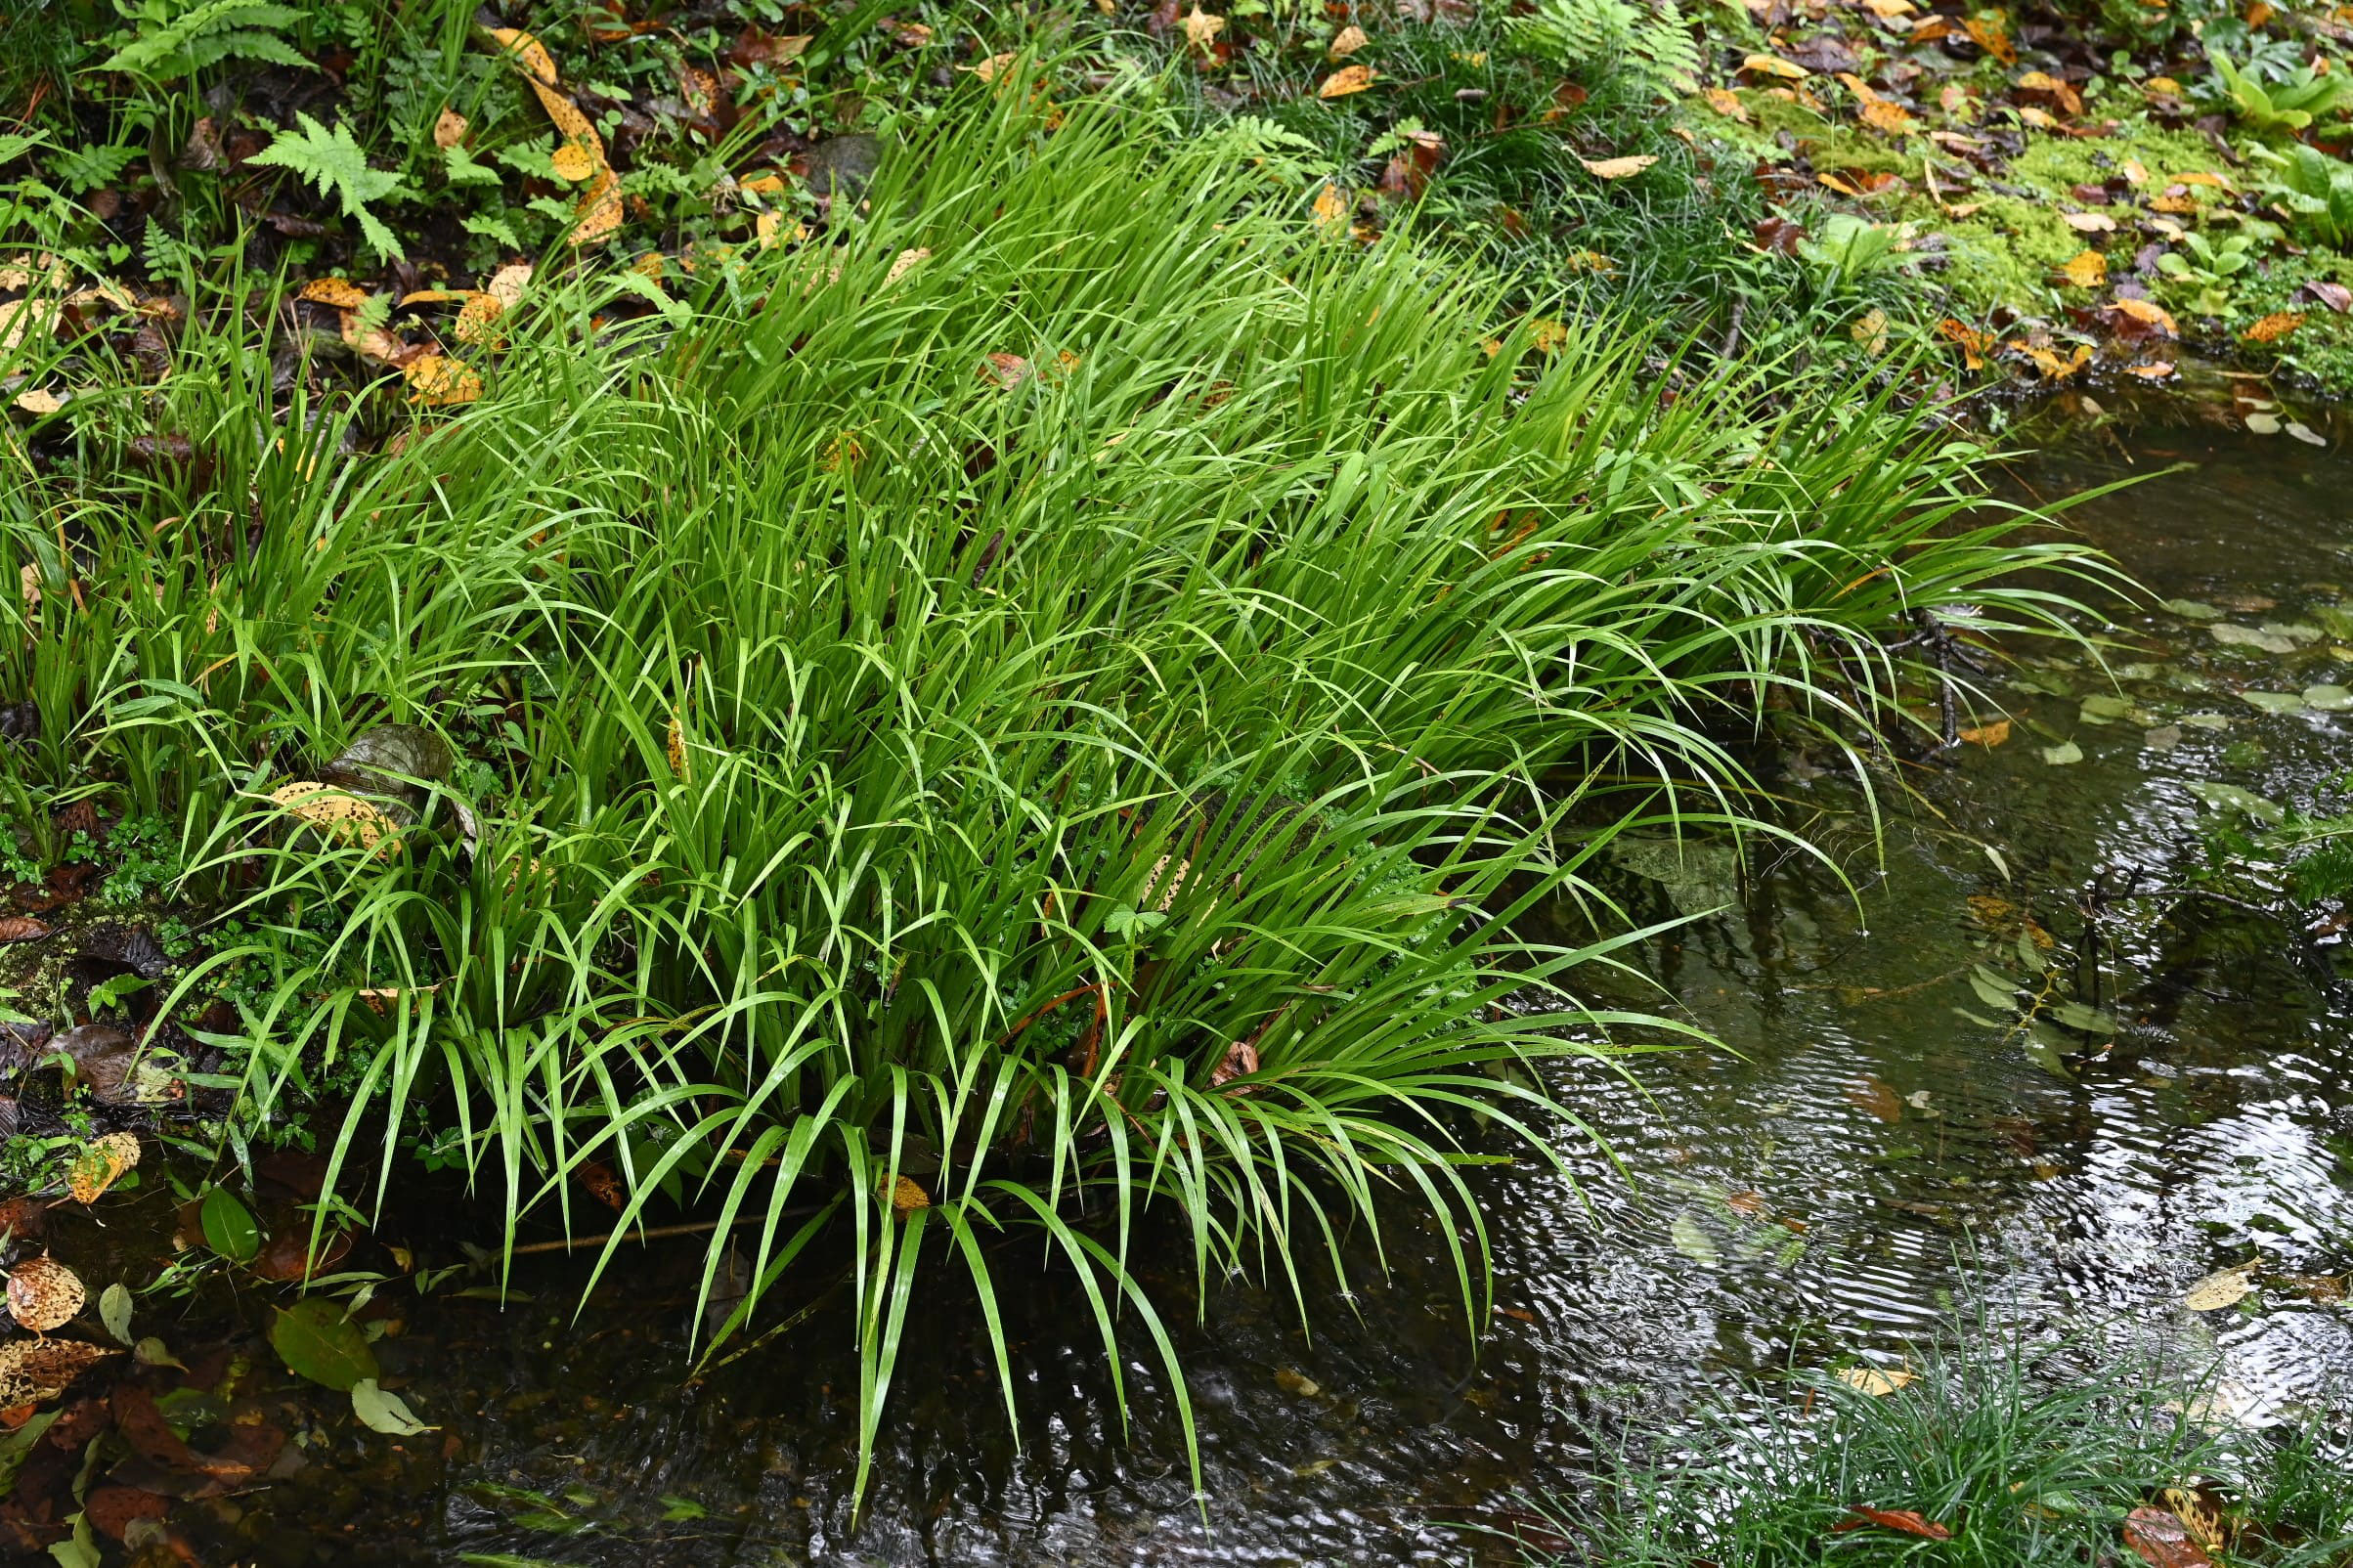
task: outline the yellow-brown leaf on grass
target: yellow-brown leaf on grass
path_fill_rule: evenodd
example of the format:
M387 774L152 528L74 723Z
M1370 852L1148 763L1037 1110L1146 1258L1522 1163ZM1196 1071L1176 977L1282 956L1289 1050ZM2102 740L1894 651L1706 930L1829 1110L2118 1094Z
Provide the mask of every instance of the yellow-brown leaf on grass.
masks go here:
M2119 297L2112 302L2111 309L2144 326L2151 327L2167 336L2178 336L2178 327L2173 318L2164 308L2145 299Z
M345 279L338 277L327 277L310 281L296 293L297 300L325 304L341 310L355 310L366 306L370 298L368 292Z
M75 1202L86 1204L93 1202L112 1186L121 1176L139 1163L141 1150L136 1136L127 1132L115 1132L97 1139L77 1151L69 1165L67 1175L68 1192Z
M1538 352L1547 355L1554 353L1568 341L1569 334L1566 326L1558 320L1550 318L1531 318L1528 323L1531 344Z
M2137 188L2148 184L2151 178L2150 171L2138 158L2127 157L2117 167L2129 185Z
M1892 22L1910 14L1917 9L1912 0L1864 0L1865 6L1881 21Z
M769 249L784 243L797 243L806 239L806 228L797 220L791 220L788 229L785 214L771 211L759 213L755 220L755 237L761 249Z
M1580 158L1581 165L1590 173L1600 179L1615 180L1630 178L1647 169L1658 160L1655 154L1634 154L1596 160Z
M2140 378L2155 381L2166 379L2174 375L2176 367L2171 362L2153 362L2130 367L2126 372Z
M1362 27L1353 22L1342 27L1334 37L1328 51L1328 58L1336 62L1344 59L1365 47L1369 42L1369 37Z
M984 84L994 85L1000 75L1009 69L1019 57L1017 52L1004 52L987 58L971 67L958 67L978 76Z
M404 367L404 375L411 389L410 401L432 407L463 405L478 400L484 390L480 374L461 361L437 353L425 353Z
M1363 65L1341 66L1329 74L1319 87L1318 98L1327 100L1369 90L1373 80L1373 73L1371 67Z
M1941 41L1952 36L1956 30L1948 18L1931 13L1913 19L1907 40L1913 44Z
M2147 78L2141 86L2146 95L2181 97L2185 92L2183 85L2175 78L2161 74Z
M990 352L976 366L976 372L980 379L999 390L1011 390L1018 387L1031 375L1031 363L1024 357L1006 352Z
M2080 233L2091 234L2115 232L2116 225L2113 219L2105 214L2090 212L2062 214L2062 219L2069 227Z
M864 450L854 431L844 431L830 441L822 457L822 466L826 472L838 472L846 468L854 468L864 456Z
M929 25L919 22L905 22L895 25L892 31L893 40L902 48L915 49L927 46L933 41L934 29Z
M893 259L885 280L886 286L893 284L916 267L931 257L932 251L927 247L917 247L900 251Z
M1888 317L1883 309L1873 308L1855 322L1850 331L1852 339L1874 355L1884 353L1888 344Z
M1985 11L1966 19L1963 25L1969 37L1986 54L2005 65L2016 64L2017 52L2011 38L2008 18L2000 11Z
M2185 187L2175 184L2150 201L2152 211L2162 214L2183 215L2195 214L2199 209L2197 199L2190 195Z
M353 347L363 359L384 364L400 364L411 358L410 344L381 327L363 327L361 313L344 309L338 314L339 329L342 340Z
M2287 335L2296 329L2305 320L2303 313L2289 312L2278 312L2264 316L2242 334L2243 341L2257 343L2269 343Z
M893 1214L900 1217L917 1210L930 1208L932 1199L919 1183L908 1177L901 1175L893 1179L888 1185L888 1197Z
M2012 724L2010 719L1999 719L1984 724L1961 728L1957 732L1957 739L1964 744L1976 745L1990 749L2005 743L2011 734Z
M14 400L14 407L20 411L37 416L44 416L63 412L66 401L50 390L35 388L19 393Z
M576 208L577 220L568 240L576 246L599 240L617 231L625 220L620 179L610 168L600 165L587 192Z
M2021 75L2013 85L2021 91L2039 93L2049 96L2063 110L2070 114L2080 113L2082 105L2080 96L2071 85L2042 70L2028 70Z
M376 806L320 781L296 781L281 787L270 797L274 803L304 823L340 842L356 842L363 848L373 848L398 831L399 824Z
M1328 183L1319 193L1314 201L1312 211L1316 228L1327 235L1335 236L1345 231L1353 202L1338 185Z
M1705 89L1703 99L1714 112L1742 124L1749 124L1751 116L1748 109L1736 94L1727 89L1717 87Z
M1938 324L1937 332L1963 349L1966 368L1973 370L1983 369L1987 355L1993 351L1994 339L1991 333L1969 327L1956 319L1946 318Z
M1885 98L1874 98L1863 102L1857 115L1865 126L1886 135L1897 135L1907 133L1916 127L1916 120L1902 106Z
M531 77L542 85L552 87L556 85L558 76L552 58L545 47L530 33L514 28L490 28L490 35L513 56Z
M518 304L534 274L534 267L528 263L511 263L497 270L483 285L483 291L499 301L503 309L511 309Z
M2227 193L2236 194L2235 188L2226 177L2216 172L2204 170L2194 170L2170 176L2171 183L2186 186L2200 186L2218 189Z
M2244 19L2248 28L2259 28L2265 26L2278 13L2277 9L2266 0L2252 0L2244 12Z
M1192 11L1182 19L1188 45L1196 50L1207 52L1226 24L1226 18L1203 11L1197 2Z
M783 175L771 170L745 178L740 183L740 189L747 193L764 196L781 196L788 189Z
M454 334L459 342L469 344L489 344L496 339L496 323L504 315L505 305L497 297L487 292L475 292L467 298L453 328Z
M463 141L468 129L468 121L453 109L445 106L437 118L433 133L434 144L439 148L445 150L458 146Z
M691 760L681 716L674 710L667 724L665 748L668 764L675 777L682 781L691 781Z
M1773 76L1794 81L1803 81L1811 73L1804 66L1775 55L1760 53L1753 53L1746 56L1740 67L1742 71Z
M590 178L601 165L600 161L583 145L577 141L566 141L554 151L549 164L557 177L570 184L578 184Z
M2061 270L2069 283L2074 286L2087 289L2101 286L2107 279L2107 264L2105 256L2099 251L2087 248L2076 255Z

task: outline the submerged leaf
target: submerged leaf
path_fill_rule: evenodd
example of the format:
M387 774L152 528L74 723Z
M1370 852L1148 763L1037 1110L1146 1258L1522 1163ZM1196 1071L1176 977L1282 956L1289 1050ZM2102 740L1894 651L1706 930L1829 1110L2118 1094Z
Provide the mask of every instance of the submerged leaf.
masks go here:
M364 1378L372 1379L378 1375L377 1362L364 1334L349 1319L341 1302L314 1295L278 1312L269 1331L269 1339L288 1369L307 1379L343 1393Z
M376 1432L397 1436L413 1436L436 1429L420 1421L398 1395L382 1390L372 1377L361 1377L351 1385L350 1396L355 1416L366 1425Z
M2252 1291L2252 1277L2258 1266L2258 1262L2250 1262L2234 1268L2218 1271L2199 1281L2184 1295L2182 1304L2191 1311L2205 1312L2220 1310L2236 1304Z

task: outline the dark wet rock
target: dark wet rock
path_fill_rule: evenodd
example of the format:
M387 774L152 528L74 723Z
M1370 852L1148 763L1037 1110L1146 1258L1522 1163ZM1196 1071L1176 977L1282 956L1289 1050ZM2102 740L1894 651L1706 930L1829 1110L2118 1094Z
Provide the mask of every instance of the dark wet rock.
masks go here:
M352 792L396 797L413 803L422 796L406 778L439 782L448 777L456 762L450 746L438 733L419 725L385 724L364 732L323 770L322 781Z
M37 737L40 732L40 714L37 704L29 699L0 707L0 739L27 739Z
M871 135L855 134L833 137L819 142L801 154L805 180L813 194L825 197L842 196L848 204L854 205L863 196L879 165L882 153L882 141Z
M82 934L76 956L121 966L148 980L157 979L170 970L170 961L148 929L115 923L106 923L91 927Z

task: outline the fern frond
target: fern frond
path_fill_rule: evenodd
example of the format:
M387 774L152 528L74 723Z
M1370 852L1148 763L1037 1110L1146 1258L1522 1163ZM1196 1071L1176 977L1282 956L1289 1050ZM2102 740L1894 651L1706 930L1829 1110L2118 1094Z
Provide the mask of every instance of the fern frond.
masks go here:
M269 0L202 0L173 17L157 0L152 0L133 17L140 30L97 68L140 74L159 82L186 76L229 58L303 67L312 64L279 34L302 19L300 11Z
M347 125L339 123L330 131L306 112L296 111L300 132L281 130L269 147L249 159L251 164L283 167L316 184L321 194L337 196L344 214L357 220L367 240L378 250L399 260L406 257L391 231L373 214L367 203L395 194L402 186L399 175L369 166L365 152L353 139Z
M1507 22L1507 38L1513 47L1565 68L1624 75L1647 95L1692 91L1700 61L1699 50L1678 0L1540 0L1535 13Z

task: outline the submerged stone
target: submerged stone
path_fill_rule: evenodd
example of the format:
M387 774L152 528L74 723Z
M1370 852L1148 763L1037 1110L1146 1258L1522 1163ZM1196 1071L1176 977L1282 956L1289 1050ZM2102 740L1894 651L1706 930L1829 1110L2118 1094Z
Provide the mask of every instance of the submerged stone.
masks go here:
M323 770L323 780L341 789L358 793L391 796L413 801L422 794L406 779L439 781L448 778L456 761L448 744L437 732L419 725L384 724L362 733Z

